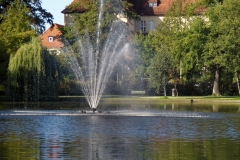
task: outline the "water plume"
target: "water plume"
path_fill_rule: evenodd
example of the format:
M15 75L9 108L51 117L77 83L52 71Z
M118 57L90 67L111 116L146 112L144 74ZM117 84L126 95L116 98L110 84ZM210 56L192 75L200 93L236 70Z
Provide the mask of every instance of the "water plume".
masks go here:
M122 55L129 50L129 44L127 40L128 29L125 23L118 19L113 21L109 31L107 37L104 42L105 43L100 43L101 35L102 37L101 26L103 14L103 8L104 0L100 0L98 20L97 25L96 39L94 43L90 40L90 35L86 32L84 38L78 38L78 47L79 53L76 54L71 47L65 47L65 56L71 67L76 77L79 81L83 92L90 107L94 109L97 107L109 78L115 66ZM81 64L76 57L80 56L81 58Z

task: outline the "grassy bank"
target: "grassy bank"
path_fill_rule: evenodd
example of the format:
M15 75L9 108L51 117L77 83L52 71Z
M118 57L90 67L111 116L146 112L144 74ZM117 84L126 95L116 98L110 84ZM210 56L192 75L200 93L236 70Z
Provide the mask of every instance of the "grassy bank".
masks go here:
M180 96L176 97L168 96L170 97L158 96L125 96L109 95L105 95L101 97L101 102L105 102L109 101L114 102L128 102L126 101L133 102L170 102L193 103L239 103L240 105L240 97L236 96L222 96L218 97L212 96ZM59 101L85 101L85 97L83 96L59 96ZM0 96L0 101L7 101L7 98L4 96Z
M176 97L168 96L170 97L158 96L150 96L152 97L146 96L141 97L135 96L129 96L125 97L121 96L103 96L101 100L102 101L116 101L114 102L120 101L118 102L127 101L146 102L180 102L185 103L183 102L190 103L239 103L240 105L240 97L226 96L215 97L213 96L180 96Z

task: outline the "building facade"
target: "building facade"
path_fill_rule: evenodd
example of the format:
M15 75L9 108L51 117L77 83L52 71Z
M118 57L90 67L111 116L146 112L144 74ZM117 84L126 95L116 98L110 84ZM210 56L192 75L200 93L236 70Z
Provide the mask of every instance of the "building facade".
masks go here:
M130 1L128 2L133 4L132 10L137 13L140 17L140 20L129 20L123 16L122 15L118 15L118 19L119 18L123 21L129 24L130 30L131 31L137 33L141 31L141 32L146 33L155 29L155 28L162 20L164 16L173 2L175 0L127 0ZM74 1L61 12L64 14L64 25L69 26L72 24L72 18L75 12L76 13L83 13L85 9L79 3L79 7L74 6L77 4L78 0L72 0Z
M61 53L61 48L64 47L64 43L62 41L62 33L60 29L64 27L63 25L58 24L54 23L51 27L46 30L41 36L40 34L40 39L43 47L47 48L50 52L50 53L54 53L59 54Z
M139 19L137 20L130 20L125 17L121 15L116 16L123 21L123 22L128 23L130 31L134 34L135 33L140 33L138 32L147 33L151 31L154 31L155 29L158 25L163 19L165 15L168 11L175 0L126 0L133 5L131 9L131 10L136 13L139 17ZM72 20L74 13L82 13L85 11L84 6L83 4L79 4L77 0L72 0L74 1L61 12L64 14L64 25L69 26L74 22ZM195 2L197 2L200 0L183 0L181 3L182 7L183 7L187 4ZM205 9L197 11L201 14L204 10Z
M143 33L147 33L151 31L154 31L155 29L158 25L163 19L165 15L169 9L174 0L129 0L129 2L133 4L133 10L139 15L140 19L130 23L131 25L132 23L131 30L136 33L142 32Z
M73 0L71 4L66 7L61 13L65 14L64 15L64 26L71 26L73 22L73 17L75 13L79 13L79 14L84 12L85 10L84 6L83 5L78 3L78 0ZM75 6L78 5L77 7Z

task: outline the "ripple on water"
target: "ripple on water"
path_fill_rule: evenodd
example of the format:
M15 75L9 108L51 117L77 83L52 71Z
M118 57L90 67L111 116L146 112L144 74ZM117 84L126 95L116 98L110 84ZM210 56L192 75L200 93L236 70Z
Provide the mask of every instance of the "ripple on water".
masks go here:
M23 116L32 115L39 115L58 116L135 116L150 117L154 116L161 117L174 117L193 118L207 118L213 116L213 113L212 115L208 113L200 112L186 112L166 111L146 110L127 110L107 111L103 111L99 112L99 111L94 112L90 111L76 111L64 110L66 111L60 110L49 111L43 110L15 110L11 111L2 111L1 110L0 115L10 116L19 115Z

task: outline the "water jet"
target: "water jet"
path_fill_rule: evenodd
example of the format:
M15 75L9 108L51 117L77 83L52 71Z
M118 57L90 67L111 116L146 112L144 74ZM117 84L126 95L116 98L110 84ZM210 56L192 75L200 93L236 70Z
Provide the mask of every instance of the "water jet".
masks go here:
M75 75L75 76L80 83L82 91L85 96L88 103L93 112L95 112L109 78L113 71L116 64L121 57L124 53L129 51L129 43L127 42L128 28L126 24L117 18L113 21L111 26L104 41L100 43L102 31L101 30L103 11L103 6L104 2L101 0L100 3L98 21L96 26L97 30L95 42L92 42L87 30L84 38L78 38L78 50L77 57L81 57L81 64L76 57L76 53L74 53L73 49L67 45L64 49L65 50L64 54Z

